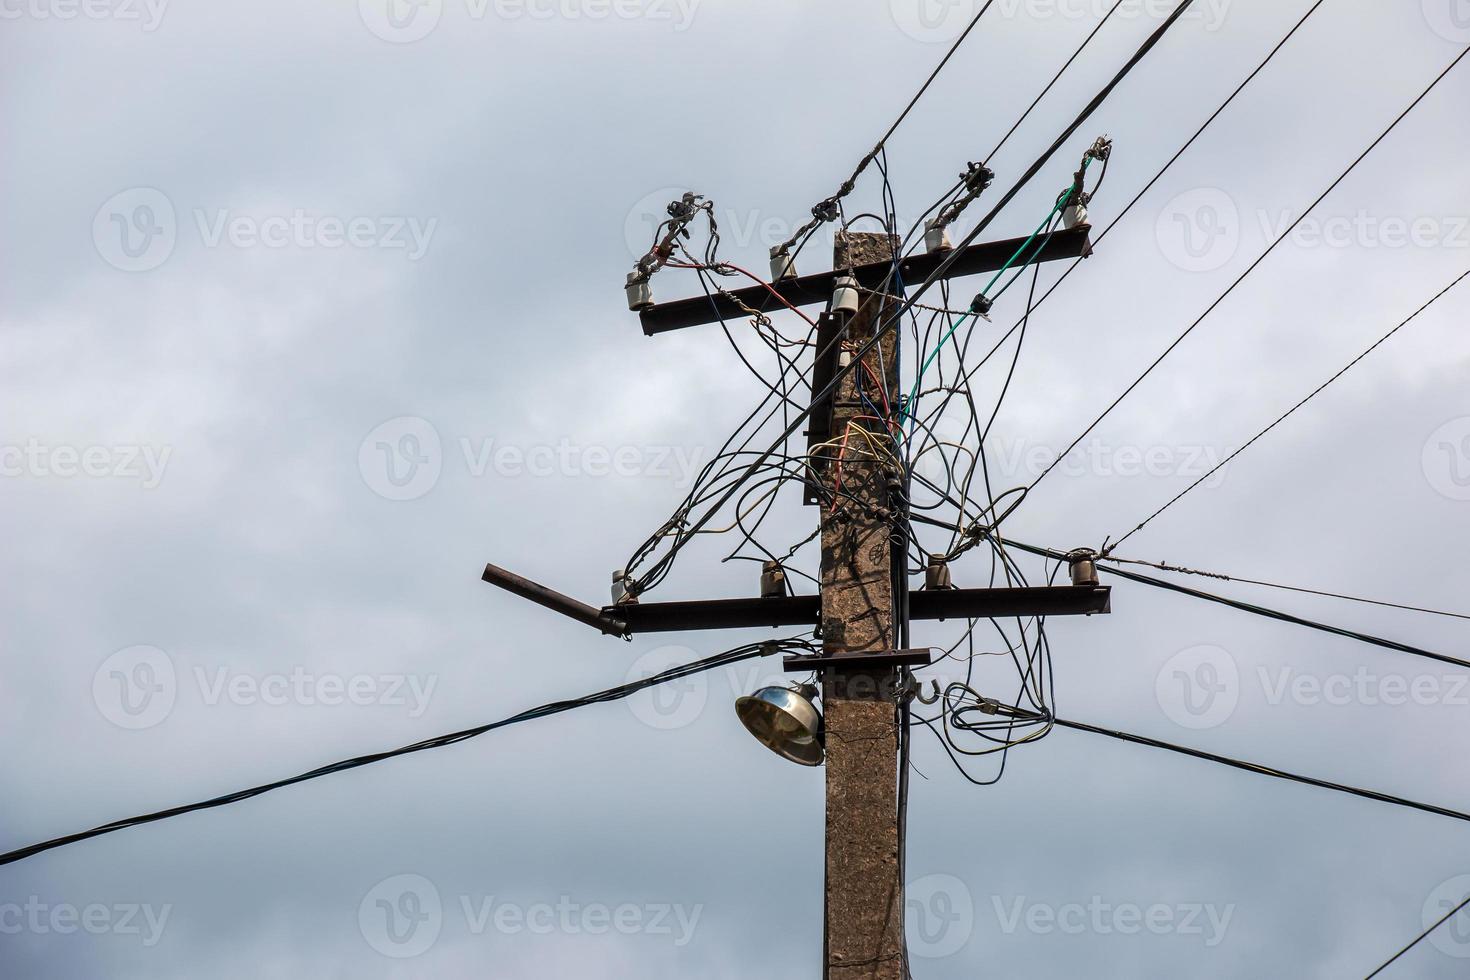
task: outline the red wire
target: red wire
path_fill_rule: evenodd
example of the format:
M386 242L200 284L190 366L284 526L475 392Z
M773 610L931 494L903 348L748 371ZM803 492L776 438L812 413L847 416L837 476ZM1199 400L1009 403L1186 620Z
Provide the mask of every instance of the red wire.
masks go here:
M769 283L739 266L726 262L722 266L733 270L745 276L763 287L789 310L794 312L815 329L816 322L785 299ZM669 261L668 265L673 267L680 268L702 270L711 270L713 266L687 263L680 263Z

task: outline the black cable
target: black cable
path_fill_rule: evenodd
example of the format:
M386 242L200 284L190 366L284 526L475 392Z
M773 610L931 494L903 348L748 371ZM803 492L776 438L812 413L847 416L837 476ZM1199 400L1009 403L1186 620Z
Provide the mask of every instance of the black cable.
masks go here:
M1247 449L1278 426L1419 316L1461 282L1470 276L1468 269L1342 368L1231 454L1160 507L1131 530L1105 549L1110 552L1141 530L1185 496L1233 461Z
M884 149L888 141L926 93L938 76L968 38L995 0L986 0L986 2L928 77L878 143L859 163L852 174L832 197L821 202L813 210L813 220L797 230L791 238L780 246L779 251L785 251L804 236L808 236L820 225L831 218L819 213L825 205L835 206L854 189L857 180Z
M941 280L970 244L984 232L997 216L1044 167L1056 153L1096 111L1100 106L1189 9L1196 0L1183 0L1170 16L1153 32L1109 82L1084 108L986 216L903 303L899 309L878 326L874 333L853 355L847 366L839 369L821 392L814 394L813 404L821 404L882 340L888 330L894 328L933 284ZM670 549L639 582L641 592L647 592L647 579L661 577L686 542L707 524L737 493L740 486L786 443L811 413L813 407L809 406L799 413L770 447L749 467L738 481L717 502L689 527Z
M1470 52L1467 46L1377 138L1292 223L1244 272L1131 383L1030 485L1033 489L1130 394L1216 309L1297 229L1300 225L1398 126Z
M486 725L426 740L393 750L358 757L330 764L296 776L207 800L112 822L92 829L20 848L0 855L0 866L10 864L49 850L132 827L194 812L235 803L295 784L401 756L455 744L512 725L557 714L587 705L620 700L644 689L701 672L790 649L808 647L802 641L794 639L742 646L699 661L666 670L643 680L632 682L581 698L550 703Z
M1369 644L1470 669L1470 662L1400 642L1314 621L1276 610L1187 587L1179 584L1112 567L1100 566L1098 570L1133 581L1216 603L1261 616L1352 639ZM1007 545L1029 553L1063 561L1067 556L1061 552L1020 543L1008 538Z
M1054 717L1053 723L1060 727L1102 735L1119 740L1166 750L1247 771L1344 793L1368 799L1470 822L1470 814L1387 794L1291 773L1270 767L1231 758L1134 734L1062 719Z
M1432 933L1462 910L1470 906L1470 896L1430 926L1411 942L1370 974L1364 980L1371 980L1380 975L1384 970L1411 950Z
M1016 121L995 147L983 160L987 166L1009 139L1020 127L1071 66L1090 44L1125 0L1117 0L1085 39Z
M1173 167L1301 29L1326 0L1317 0L1272 49L1263 60L1210 115L1204 122L1091 243L1094 249L1105 240L1108 236ZM1085 260L1087 255L1074 260L1049 287L1035 305L1039 308ZM965 377L972 377L1023 324L1019 320L997 341L995 345Z
M1465 620L1470 620L1470 614L1428 608L1272 582L1160 563L1118 558L1109 555L1104 560L1115 563L1139 565L1177 574L1200 576L1219 580L1263 587L1321 597L1341 600L1405 611Z

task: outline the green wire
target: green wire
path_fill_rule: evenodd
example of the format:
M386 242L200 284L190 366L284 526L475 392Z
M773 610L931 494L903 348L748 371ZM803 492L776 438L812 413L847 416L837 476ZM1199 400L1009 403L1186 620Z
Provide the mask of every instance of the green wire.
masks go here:
M995 285L1026 251L1078 189L1078 185L1075 181L1058 198L1056 204L1037 228L1003 266L981 292L979 296L986 296ZM901 415L911 420L915 418L909 410L916 400L923 376L942 350L943 346L953 337L959 327L976 312L972 305L971 309L951 323L950 327L922 364ZM1083 165L1084 173L1090 158Z

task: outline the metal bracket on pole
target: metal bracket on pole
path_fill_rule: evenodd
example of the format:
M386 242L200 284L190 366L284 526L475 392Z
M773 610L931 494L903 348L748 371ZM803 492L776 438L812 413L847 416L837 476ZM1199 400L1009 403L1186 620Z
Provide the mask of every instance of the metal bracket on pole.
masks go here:
M629 632L627 623L618 617L619 607L599 609L576 600L492 564L487 564L482 578L486 582L580 622L598 629L606 635L627 636Z
M624 603L598 609L494 565L486 565L482 580L613 636L624 637L644 633L818 625L821 613L820 598L814 595L650 603ZM973 619L1105 614L1110 612L1110 586L1057 586L1051 587L917 591L909 594L909 614L913 620Z
M842 652L810 656L793 656L785 658L783 662L785 672L798 673L828 669L869 671L902 666L919 667L931 665L933 659L931 649L910 649L882 653Z
M643 332L648 336L716 321L722 318L741 319L747 309L772 310L773 292L793 306L800 307L830 301L838 276L848 274L835 270L808 276L784 279L769 285L760 284L710 296L698 296L654 305L639 312ZM1000 270L1027 243L1025 238L975 244L963 250L943 278L950 279ZM1082 257L1090 254L1090 226L1084 225L1055 232L1032 261L1043 262ZM905 283L923 282L949 257L948 252L913 255L901 260L898 267ZM851 271L863 286L876 289L892 275L893 263L885 261L859 266Z

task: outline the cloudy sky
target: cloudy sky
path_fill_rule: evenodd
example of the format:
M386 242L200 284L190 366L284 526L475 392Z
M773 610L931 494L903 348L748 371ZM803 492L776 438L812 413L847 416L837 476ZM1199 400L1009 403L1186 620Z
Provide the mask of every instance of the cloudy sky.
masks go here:
M767 633L606 639L480 583L491 560L593 601L762 393L715 327L646 340L623 303L622 281L667 200L689 188L715 199L728 259L752 267L849 173L974 12L972 1L474 0L207 3L202 0L0 0L3 303L0 307L0 569L0 850L250 785L600 689ZM822 774L781 762L739 730L730 702L777 669L767 661L685 685L62 849L0 869L0 975L16 978L814 976L822 942ZM998 786L971 787L926 734L916 740L910 828L910 937L916 977L1361 977L1470 891L1470 829L1459 823L1067 731L1015 752ZM1470 40L1466 0L1331 0L1037 315L994 438L992 462L1012 485L1029 481L1312 202ZM1470 65L1448 78L1015 514L1015 537L1058 548L1093 545L1127 530L1470 267L1470 198L1465 185ZM1131 556L1459 612L1470 536L1470 284L1465 284L1127 545ZM1111 617L1052 623L1059 714L1461 809L1470 808L1470 687L1458 669L1117 581ZM1028 232L1097 134L1117 144L1093 220L1106 224L1308 8L1307 0L1203 0L993 227L997 237ZM913 218L996 140L1097 21L1101 5L1083 0L1000 0L891 143L898 213ZM1161 4L1129 1L993 163L1005 187L1155 27ZM1466 621L1220 584L1221 591L1451 654L1465 654ZM662 598L751 595L755 571L707 542L685 553ZM1397 977L1463 977L1470 953L1470 914L1399 963ZM803 537L815 516L789 496L770 525L775 541ZM654 280L664 300L698 290L673 269ZM953 624L919 627L916 643L952 643ZM997 306L996 332L1018 314L1019 289ZM958 584L980 584L986 561L956 566ZM987 662L976 673L999 693L1007 672ZM848 213L879 203L869 178Z

